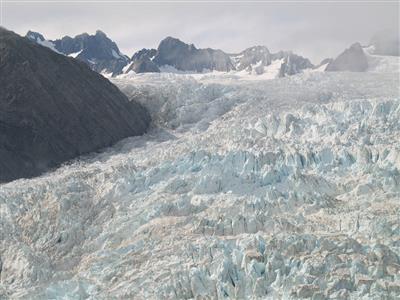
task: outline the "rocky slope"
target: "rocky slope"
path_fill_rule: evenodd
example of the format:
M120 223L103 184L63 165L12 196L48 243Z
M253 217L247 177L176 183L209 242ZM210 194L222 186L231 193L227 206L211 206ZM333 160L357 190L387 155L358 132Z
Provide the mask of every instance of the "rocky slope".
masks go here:
M86 33L78 35L73 38L66 36L60 39L54 41L45 39L41 34L35 32L29 31L26 35L27 38L44 46L46 46L55 51L74 58L84 62L93 70L100 73L111 73L113 76L121 73L124 66L128 63L129 59L119 51L118 46L111 40L102 31L98 30L93 36Z
M125 73L129 73L132 71L135 73L141 73L152 72L156 73L161 72L159 68L153 61L154 58L157 53L157 49L142 49L134 54L131 59L131 61L129 65L123 69L124 74Z
M329 72L311 72L278 79L253 82L209 75L202 77L161 73L151 73L112 79L130 98L142 101L151 114L155 129L143 136L130 138L100 154L61 168L41 178L17 181L0 186L0 206L2 210L0 247L1 267L0 293L6 298L59 299L367 299L398 299L400 292L399 262L400 160L399 126L400 108L398 69L376 68L373 73Z
M216 50L208 48L206 49L198 49L192 44L189 45L175 38L168 37L163 40L160 43L153 61L159 66L163 66L168 65L182 71L189 71L202 72L205 70L214 71L212 70L226 72L234 69L229 55L220 50Z
M363 47L358 43L354 43L351 47L347 49L341 54L337 58L330 62L326 68L326 71L343 71L360 72L365 72L368 68L368 64L366 55L364 52Z
M150 121L147 111L136 102L131 102L112 84L102 76L90 70L85 64L54 52L4 29L0 28L0 79L1 83L0 98L0 181L7 181L22 177L29 177L37 175L61 163L85 153L106 147L125 137L144 134Z
M394 67L398 65L396 57L400 56L400 41L398 32L394 31L383 31L373 36L369 45L364 47L359 43L355 43L348 48L335 59L330 61L325 60L321 62L320 67L325 63L329 62L324 71L340 71L363 72L376 68L376 60L391 60ZM383 65L378 63L378 67ZM389 57L393 55L393 59Z

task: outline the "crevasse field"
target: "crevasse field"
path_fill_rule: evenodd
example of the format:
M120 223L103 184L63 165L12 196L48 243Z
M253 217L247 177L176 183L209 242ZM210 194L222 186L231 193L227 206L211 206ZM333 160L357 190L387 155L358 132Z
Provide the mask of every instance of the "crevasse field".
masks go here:
M3 298L50 299L327 299L399 299L400 292L400 108L398 58L370 57L376 64L368 73L337 73L309 72L282 79L260 80L225 74L157 74L127 75L111 80L131 98L142 102L151 111L154 126L145 136L126 139L113 147L71 163L35 179L14 181L0 186L1 232L0 257L1 294Z

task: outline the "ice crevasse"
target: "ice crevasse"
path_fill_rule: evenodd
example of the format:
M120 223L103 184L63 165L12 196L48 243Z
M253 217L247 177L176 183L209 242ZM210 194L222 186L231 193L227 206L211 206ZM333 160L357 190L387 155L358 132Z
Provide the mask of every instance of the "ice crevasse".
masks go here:
M20 180L0 186L0 197L2 237L0 247L1 282L0 294L14 298L91 299L378 299L382 297L394 299L400 295L399 223L400 175L400 103L397 75L384 73L311 73L268 81L247 82L207 77L199 79L184 75L162 74L147 74L131 78L112 79L129 97L139 99L150 111L154 121L153 128L146 136L127 139L101 153L86 157L36 179Z

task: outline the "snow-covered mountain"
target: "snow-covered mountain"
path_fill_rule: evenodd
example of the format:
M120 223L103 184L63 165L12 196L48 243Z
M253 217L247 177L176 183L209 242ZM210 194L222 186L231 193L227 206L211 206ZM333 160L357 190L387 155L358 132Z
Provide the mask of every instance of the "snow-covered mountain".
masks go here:
M309 60L290 51L280 51L272 54L266 46L256 46L248 48L237 54L230 54L223 51L209 48L199 49L192 44L185 43L176 38L168 37L162 40L157 49L143 49L137 52L130 58L120 53L118 46L101 31L97 31L95 35L82 34L72 38L67 36L55 41L47 40L39 33L30 31L26 34L27 38L55 51L81 60L88 64L92 69L102 74L114 76L132 73L138 74L159 72L174 73L201 73L222 72L244 77L253 76L259 79L270 79L288 76L311 70L322 71L350 71L363 72L369 70L365 50L369 54L399 56L400 46L399 37L393 32L384 31L373 36L370 43L365 47L358 43L353 44L335 59L327 59L321 62L318 66L314 66Z
M267 73L273 78L278 77L283 77L296 74L306 69L310 69L314 67L309 60L293 53L289 51L281 51L277 53L272 53L264 46L256 46L246 49L238 54L229 54L222 51L209 48L205 49L198 49L192 44L187 44L175 38L168 37L162 41L157 49L142 49L133 56L129 67L125 69L125 73L132 71L138 73L157 72L161 71L170 72L190 72L198 73L217 72L244 73L250 75L261 75Z
M310 61L289 51L280 51L272 54L265 46L256 46L246 49L238 54L228 54L223 51L209 48L199 49L192 44L187 44L173 37L168 37L162 40L157 49L143 49L135 53L130 59L126 56L121 54L116 44L112 41L101 31L97 31L95 35L82 34L72 38L67 36L55 41L47 40L39 33L30 31L26 34L27 38L41 45L49 48L59 53L76 58L86 63L94 70L100 73L115 76L132 72L137 73L161 72L190 73L224 72L245 75L264 75L263 79L289 76L299 73L305 70L314 68Z
M0 185L1 232L0 247L0 294L2 298L57 299L382 299L397 299L400 291L400 227L399 223L400 197L400 133L399 58L367 54L367 72L306 72L278 79L255 81L227 73L189 74L157 73L129 74L111 79L130 99L140 101L151 113L154 128L145 136L129 138L102 152L81 159L38 178Z
M120 52L118 46L111 40L102 31L98 30L93 36L85 33L75 36L74 38L67 36L57 40L47 40L39 33L29 31L26 35L27 38L39 44L47 47L59 53L75 58L84 62L92 68L96 72L116 75L121 73L123 68L127 65L129 58Z
M376 59L370 58L380 56L387 57L400 57L400 39L397 32L393 31L383 31L374 35L368 45L363 46L359 43L355 43L333 60L328 61L326 60L321 63L320 67L327 63L328 63L324 69L326 71L340 71L363 72L373 69L375 64ZM391 60L396 62L396 58Z

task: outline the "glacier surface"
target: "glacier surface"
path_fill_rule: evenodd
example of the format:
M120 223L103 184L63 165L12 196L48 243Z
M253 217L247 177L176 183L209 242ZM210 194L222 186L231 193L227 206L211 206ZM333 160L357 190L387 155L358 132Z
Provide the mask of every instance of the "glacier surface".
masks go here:
M130 98L141 101L153 116L153 128L146 136L129 138L104 151L84 157L38 178L0 185L1 238L0 251L0 298L46 299L397 299L400 294L400 105L398 69L377 66L372 73L332 73L310 72L279 79L251 81L228 76L171 74L143 74L112 79Z

